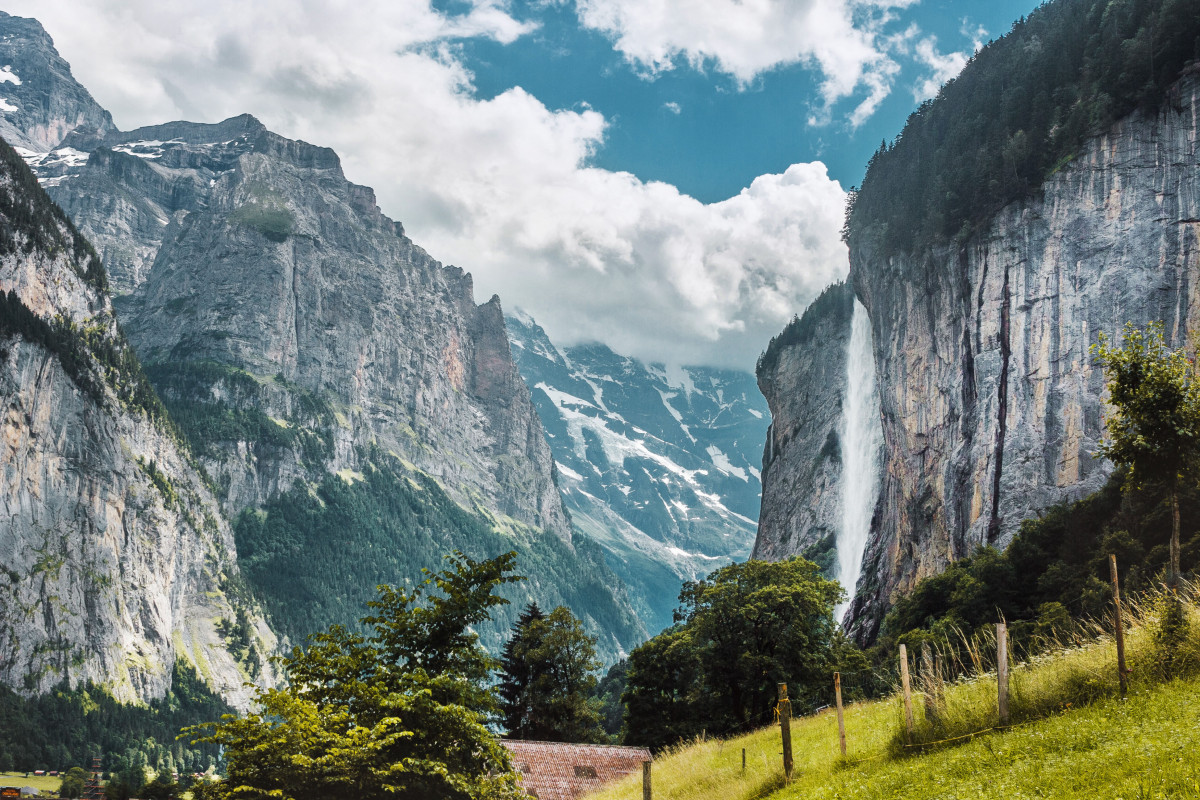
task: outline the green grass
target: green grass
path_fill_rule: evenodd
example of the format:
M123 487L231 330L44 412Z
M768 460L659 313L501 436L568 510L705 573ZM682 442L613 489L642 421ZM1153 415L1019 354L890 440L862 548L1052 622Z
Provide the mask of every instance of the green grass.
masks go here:
M1175 668L1188 677L1165 679L1162 667L1162 646L1154 640L1155 609L1145 606L1127 640L1128 662L1133 670L1127 701L1117 698L1114 643L1106 638L1013 668L1011 704L1013 728L968 735L997 725L995 673L985 673L945 688L945 710L938 725L924 719L922 695L914 696L917 747L907 746L900 697L851 705L845 713L849 754L844 759L838 754L836 716L832 711L792 721L792 739L796 767L791 784L784 786L779 726L775 725L735 739L698 741L657 757L652 770L655 800L746 800L769 797L775 800L878 798L932 799L971 798L1200 798L1200 675L1195 658L1200 651L1200 611L1190 606L1190 636L1174 648ZM638 800L642 795L639 775L588 796L588 800ZM746 771L741 770L741 748L746 748ZM950 743L937 739L969 735Z
M37 789L44 795L52 793L57 793L61 784L61 776L34 776L31 772L27 778L25 772L1 772L0 777L0 786L11 786L22 787L31 786Z

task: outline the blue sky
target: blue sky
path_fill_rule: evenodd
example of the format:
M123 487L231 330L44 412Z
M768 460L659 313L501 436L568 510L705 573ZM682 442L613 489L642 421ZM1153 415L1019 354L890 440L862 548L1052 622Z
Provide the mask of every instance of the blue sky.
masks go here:
M350 179L375 188L381 208L434 256L472 272L479 302L498 292L506 308L522 307L561 345L596 340L645 361L750 368L768 340L830 283L845 277L850 263L840 236L846 189L858 184L873 149L899 132L909 112L959 70L977 44L1002 34L1037 4L1029 0L485 0L180 0L6 0L4 10L40 19L79 79L125 130L178 118L212 122L249 111L280 134L335 148Z
M793 163L821 160L844 188L859 184L867 161L882 139L893 139L917 104L912 88L928 79L932 69L912 58L898 60L902 69L892 90L873 115L856 128L845 121L856 102L852 96L836 104L828 124L809 124L815 106L819 108L817 74L806 64L783 65L757 77L747 86L713 68L680 67L652 77L628 62L603 33L581 27L576 11L568 5L521 2L512 4L515 18L536 20L540 29L509 44L483 39L461 40L465 63L474 73L478 95L487 98L519 85L551 108L576 108L586 104L613 121L593 163L606 169L630 171L644 180L662 180L703 201L713 202L735 195L759 174L781 172ZM915 24L923 36L934 36L942 53L970 53L975 43L1007 33L1014 21L1038 5L1034 0L995 0L991 2L926 2L896 12L886 30L896 34ZM462 0L450 0L436 5L451 13L465 9Z

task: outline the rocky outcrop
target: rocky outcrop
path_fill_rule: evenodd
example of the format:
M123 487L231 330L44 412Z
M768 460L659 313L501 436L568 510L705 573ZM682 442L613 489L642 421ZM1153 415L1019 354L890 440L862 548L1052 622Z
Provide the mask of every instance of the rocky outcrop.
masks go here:
M247 117L214 126L180 124L122 135L123 144L100 150L80 175L121 184L128 191L98 196L69 177L54 192L88 229L118 193L142 197L162 210L153 267L122 308L130 339L153 375L163 376L164 399L200 413L203 404L264 416L286 431L291 446L264 445L260 436L233 437L215 429L205 447L207 468L226 490L229 511L262 504L299 478L360 467L372 447L393 453L439 480L461 504L510 517L569 539L569 525L554 482L552 460L529 396L510 354L498 297L478 307L473 301L471 277L455 267L442 266L404 236L401 226L380 213L371 190L346 181L333 151L278 137ZM123 238L130 251L154 247L153 238L101 235L113 250ZM209 436L202 426L192 429L202 439Z
M879 241L868 234L852 238L851 273L854 289L870 313L884 423L886 470L854 615L868 638L892 597L982 544L1006 545L1024 519L1053 504L1099 489L1111 466L1092 457L1103 432L1103 377L1088 351L1100 331L1116 336L1126 322L1163 321L1172 345L1183 345L1198 322L1197 271L1200 260L1200 161L1197 150L1200 80L1194 71L1174 86L1159 111L1134 113L1088 143L1082 152L1044 183L1038 198L1010 205L961 246L942 246L908 256L882 255Z
M211 686L237 707L249 704L247 682L272 683L275 640L256 609L232 589L239 580L232 534L208 488L179 446L117 325L96 255L46 197L15 153L0 143L0 425L0 555L4 577L0 584L0 681L21 691L43 692L65 681L73 687L89 681L106 686L119 700L143 702L162 697L170 688L176 659L188 660ZM247 644L230 644L234 629Z
M0 12L0 90L0 134L7 142L30 153L42 154L59 146L72 131L96 137L116 129L111 117L72 76L69 65L56 51L51 38L36 20L15 17Z
M830 287L774 339L759 361L757 369L758 385L770 408L772 422L763 452L763 494L753 558L777 561L792 555L803 555L819 562L832 575L842 511L842 421L847 389L847 361L854 297L849 285L840 283Z

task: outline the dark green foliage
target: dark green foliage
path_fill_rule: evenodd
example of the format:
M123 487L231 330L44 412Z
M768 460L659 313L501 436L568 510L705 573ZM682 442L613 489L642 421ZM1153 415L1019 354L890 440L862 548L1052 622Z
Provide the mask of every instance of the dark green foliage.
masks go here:
M802 316L796 317L778 334L772 338L765 351L760 356L756 365L756 374L760 377L773 371L777 365L781 352L786 347L809 344L816 334L818 326L829 321L844 320L847 328L853 313L854 293L848 284L840 282L827 287L807 308Z
M72 799L81 797L89 776L87 772L81 767L76 766L70 768L65 775L63 775L58 793L61 798L70 798Z
M276 379L293 395L297 417L281 425L259 410L262 388L255 377L238 368L212 361L196 362L161 362L147 366L148 377L161 397L166 408L194 452L210 456L220 455L220 443L248 442L257 447L299 448L309 466L319 466L332 456L333 442L332 431L336 425L335 415L329 404L301 387Z
M294 216L291 211L285 208L274 208L252 202L244 205L235 210L229 216L230 221L257 231L270 241L283 243L292 232L294 224Z
M33 313L13 290L6 293L0 291L0 336L15 335L31 343L40 345L56 356L66 373L80 390L97 402L104 402L104 384L110 386L124 405L143 410L155 422L169 431L173 430L166 411L159 400L132 350L118 330L115 338L106 331L103 325L82 329L63 319L47 321Z
M161 773L153 780L145 784L141 789L139 795L144 800L169 800L179 794L179 786L172 778L170 772Z
M0 188L0 257L21 251L27 254L37 251L52 256L62 253L68 254L75 272L100 294L107 293L107 279L99 256L66 215L47 195L26 163L7 142L0 140L0 171L7 177L8 185Z
M802 713L828 703L832 692L831 677L842 659L848 672L862 666L862 657L837 632L832 609L843 595L839 584L824 579L817 565L797 557L780 562L751 561L720 568L704 580L684 584L677 626L650 640L631 653L626 692L626 743L662 747L704 732L722 736L770 723L776 699L776 684L787 682L794 709Z
M377 599L368 603L372 613L360 620L366 636L337 625L309 639L307 648L296 648L280 661L288 678L286 687L258 691L257 712L193 728L190 732L227 749L228 777L200 792L202 797L305 799L368 798L471 800L516 798L520 795L507 753L484 722L498 708L487 678L498 663L480 647L474 628L488 619L495 608L508 603L496 593L500 587L523 579L513 575L515 553L509 553L479 563L457 553L449 557L450 568L429 576L411 589L380 585Z
M823 575L830 580L835 580L837 573L837 547L836 534L831 533L820 540L810 545L801 553L802 557L818 565Z
M105 690L89 685L74 690L62 689L28 699L0 686L0 760L8 759L15 770L66 769L72 766L91 765L93 756L100 756L105 770L118 772L139 765L189 772L203 771L218 761L217 747L210 745L189 745L175 740L182 728L228 713L232 710L203 683L189 666L179 661L174 670L172 691L164 698L142 707L118 703Z
M1086 139L1138 108L1153 109L1168 101L1167 91L1186 63L1200 55L1200 3L1195 0L1053 0L1015 23L1010 33L984 47L968 63L960 75L911 115L899 138L875 153L849 213L847 232L852 248L865 236L882 243L883 251L872 253L877 262L892 254L911 252L970 233L1001 208L1036 191L1045 179L1077 153Z
M512 635L504 647L498 686L502 724L511 738L544 741L595 743L605 741L606 736L600 724L597 702L593 698L597 681L593 673L600 665L595 658L595 638L587 635L578 619L561 605L546 616L535 603L531 603L514 624Z
M600 679L593 694L598 701L601 725L613 742L618 742L623 726L624 707L621 700L626 688L629 669L629 659L622 659L610 667L604 677Z
M500 708L499 722L511 738L528 739L527 730L530 726L531 688L541 665L532 663L525 655L525 634L530 624L536 620L542 620L546 617L535 602L530 602L511 627L511 633L501 652L497 691Z
M1161 491L1122 491L1125 475L1118 471L1100 491L1080 501L1051 507L1038 519L1026 520L1004 553L988 547L949 566L943 573L921 580L910 594L898 600L885 618L877 648L889 658L899 641L914 646L926 637L957 643L957 631L969 634L1002 618L1009 622L1009 634L1018 653L1038 646L1040 637L1047 637L1069 626L1067 618L1098 617L1108 613L1111 600L1107 555L1116 554L1125 593L1133 594L1149 590L1166 567L1171 526L1169 501ZM1200 492L1194 487L1180 493L1184 524L1183 571L1188 572L1200 567Z
M331 624L353 624L357 608L383 583L409 583L419 579L424 564L435 563L446 552L458 549L475 558L487 558L516 548L521 570L538 578L537 597L587 613L598 629L612 634L627 648L637 642L640 633L628 609L614 601L613 587L618 583L608 570L599 547L583 537L576 537L571 549L554 535L526 528L511 534L494 529L483 517L468 512L448 497L435 480L421 473L409 472L388 455L375 453L374 465L364 469L363 479L350 482L331 474L311 488L299 484L260 511L247 510L236 519L234 527L241 569L262 600L277 630L295 642ZM480 631L486 647L498 653L513 615L502 611ZM509 588L510 598L522 605L532 599L533 587L522 585Z
M623 741L627 744L639 744L659 748L696 737L703 729L710 711L704 707L700 690L703 675L696 643L683 625L676 625L649 640L630 653L626 688L622 697L625 708Z

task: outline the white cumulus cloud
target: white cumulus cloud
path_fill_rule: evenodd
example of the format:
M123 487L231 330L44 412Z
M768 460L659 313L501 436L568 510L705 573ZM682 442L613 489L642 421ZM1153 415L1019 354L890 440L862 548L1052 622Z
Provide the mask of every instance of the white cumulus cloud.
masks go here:
M917 0L575 0L581 24L607 34L624 57L651 76L675 68L683 62L695 68L713 68L746 85L762 74L782 66L802 63L816 67L822 76L820 91L825 107L813 115L812 123L828 122L828 109L836 102L865 89L866 95L851 114L850 125L860 124L889 93L898 67L888 54L882 29L892 18L892 10L913 5Z
M428 0L292 0L159 2L154 0L10 0L9 12L40 18L79 77L124 130L183 117L210 122L250 111L279 133L337 149L350 179L375 187L384 211L403 222L409 235L436 257L474 273L478 301L497 291L508 309L525 307L563 344L595 338L645 360L752 367L754 358L773 334L829 282L846 275L846 251L838 237L845 194L820 163L793 165L781 174L760 176L736 197L706 205L665 184L592 167L589 160L605 137L606 118L587 107L554 111L520 88L479 100L453 42L466 35L510 43L535 27L515 17L501 0L476 1L466 13L448 17L430 7ZM846 22L809 15L841 36ZM850 55L847 63L874 64L866 55ZM859 79L845 78L835 93L852 88ZM831 65L840 56L820 50Z

